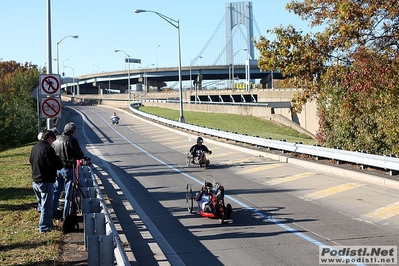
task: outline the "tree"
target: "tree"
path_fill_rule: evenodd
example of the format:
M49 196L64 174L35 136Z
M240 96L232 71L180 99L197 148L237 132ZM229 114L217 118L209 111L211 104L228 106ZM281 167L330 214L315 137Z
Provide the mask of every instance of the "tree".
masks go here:
M399 152L398 142L399 128L395 121L398 117L399 87L396 82L399 76L399 0L306 0L304 1L291 1L286 8L309 22L310 27L322 28L321 32L304 34L290 25L286 27L281 26L266 32L276 34L276 39L271 41L262 36L255 44L261 54L259 65L262 70L278 69L287 79L289 83L301 89L293 100L293 112L300 112L304 102L317 99L320 129L316 136L322 144L332 147L339 147L349 150L366 150L372 153L383 154Z
M0 62L0 143L0 150L34 141L37 135L37 112L36 101L31 94L39 82L39 71L36 66L28 63L22 65L13 61L7 62Z

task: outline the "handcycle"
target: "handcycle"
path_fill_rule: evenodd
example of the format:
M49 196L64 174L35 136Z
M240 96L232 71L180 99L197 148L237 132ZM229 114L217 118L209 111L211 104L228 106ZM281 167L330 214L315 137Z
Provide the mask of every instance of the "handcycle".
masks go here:
M201 168L208 169L210 165L210 161L207 159L203 159L205 158L205 154L211 154L211 152L203 152L199 154L200 155L194 157L190 152L191 151L188 151L186 157L186 162L187 166L190 166L190 164L198 165Z
M231 204L225 205L224 196L224 187L218 182L212 184L206 180L201 190L208 189L209 203L205 204L206 208L204 210L201 206L201 200L198 200L200 192L193 193L191 184L187 184L186 189L186 203L187 209L190 213L194 213L194 201L196 201L198 211L201 216L219 220L221 224L227 219L231 219L232 212L232 208Z
M112 125L116 125L114 124L118 125L119 124L119 120L121 119L117 118L112 118L111 120L110 118L110 122Z

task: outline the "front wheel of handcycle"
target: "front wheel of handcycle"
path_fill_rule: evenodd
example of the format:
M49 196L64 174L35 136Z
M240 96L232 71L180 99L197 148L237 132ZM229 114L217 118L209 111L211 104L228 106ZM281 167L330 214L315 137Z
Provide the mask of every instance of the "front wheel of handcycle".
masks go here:
M186 158L186 165L189 166L192 160L192 156L190 152L188 152Z
M193 211L193 202L194 200L193 195L192 188L190 184L187 184L186 189L186 203L187 209L191 214Z

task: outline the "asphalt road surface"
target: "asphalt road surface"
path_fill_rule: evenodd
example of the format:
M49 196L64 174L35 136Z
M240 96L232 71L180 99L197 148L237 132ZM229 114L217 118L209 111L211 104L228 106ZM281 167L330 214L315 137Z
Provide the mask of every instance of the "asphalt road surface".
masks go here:
M76 122L78 129L76 136L95 167L95 173L101 181L105 195L111 203L110 210L121 237L126 243L127 254L134 265L319 265L319 248L335 246L399 246L399 197L397 189L373 184L370 178L352 178L350 174L342 175L338 169L336 175L324 172L324 166L310 168L306 162L299 166L269 159L247 149L241 148L204 137L204 143L214 153L207 158L211 161L210 169L205 170L192 165L186 166L186 154L197 138L196 134L177 130L144 120L128 111L102 106L72 106L65 108L66 120ZM201 217L198 213L188 213L186 206L185 193L187 184L191 184L194 190L199 190L205 180L220 182L225 188L225 201L233 206L232 218L220 224L218 220ZM121 118L120 125L110 125L109 118L115 110Z

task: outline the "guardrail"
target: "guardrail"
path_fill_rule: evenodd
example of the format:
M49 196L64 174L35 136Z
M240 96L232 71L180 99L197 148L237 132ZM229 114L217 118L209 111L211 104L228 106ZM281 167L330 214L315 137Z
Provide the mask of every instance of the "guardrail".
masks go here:
M118 266L122 266L131 265L129 261L118 233L104 200L101 190L95 177L91 165L89 166L79 166L78 170L79 182L82 187L82 191L86 194L82 204L82 210L84 217L85 246L88 251L88 265L115 265L114 260Z
M399 170L399 158L383 155L377 155L360 152L355 152L309 145L305 145L300 143L292 143L288 142L249 136L218 130L202 127L170 120L143 112L136 109L134 104L129 106L131 111L141 116L175 127L180 128L221 138L254 145L261 147L279 150L283 152L292 152L309 155L319 158L323 158L336 160L337 163L344 162L352 163L364 166L369 166L390 171L390 175L396 175Z

